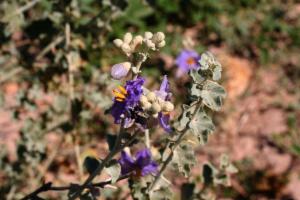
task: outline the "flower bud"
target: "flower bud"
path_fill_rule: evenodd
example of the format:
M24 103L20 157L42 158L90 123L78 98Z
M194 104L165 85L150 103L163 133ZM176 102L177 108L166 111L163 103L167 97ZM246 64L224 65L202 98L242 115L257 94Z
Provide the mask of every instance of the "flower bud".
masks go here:
M152 38L153 36L154 35L150 32L145 32L144 37L144 38L148 40Z
M143 109L148 110L151 108L152 104L151 103L147 101L142 107Z
M153 49L155 49L155 44L150 40L146 40L146 44L148 48Z
M133 37L131 33L130 34L129 32L125 34L123 39L124 41L124 43L129 44L132 40Z
M128 73L131 67L131 63L129 62L124 62L122 63L121 63L113 65L112 69L111 70L111 75L113 79L119 80L127 76Z
M145 105L148 101L147 97L145 95L141 95L140 98L140 102L142 106Z
M152 117L157 118L158 117L158 113L156 113L152 115Z
M131 49L129 45L127 43L123 43L121 47L122 51L127 54L130 54L131 53Z
M142 44L143 40L143 37L140 35L138 35L134 37L133 42L133 43L138 44Z
M154 102L151 107L151 111L153 111L153 113L159 113L161 110L161 106L156 102Z
M158 33L154 34L153 38L152 36L152 41L157 44L158 43L162 42L165 38L165 37L164 33L160 32L156 32Z
M166 43L164 39L163 41L162 41L156 45L158 46L156 47L160 48L164 47Z
M148 101L153 102L156 100L156 94L153 92L149 92L146 96L148 100Z
M121 47L123 43L124 42L120 39L116 39L112 42L116 45L114 46Z
M163 107L163 111L168 112L170 112L174 110L174 106L170 101L166 101L165 103L164 101Z

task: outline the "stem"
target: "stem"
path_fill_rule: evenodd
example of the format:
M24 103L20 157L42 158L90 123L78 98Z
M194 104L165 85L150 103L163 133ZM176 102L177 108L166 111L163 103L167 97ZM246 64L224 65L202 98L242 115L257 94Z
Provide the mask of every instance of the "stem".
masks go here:
M165 161L162 166L159 172L155 177L154 181L149 187L149 191L153 190L157 184L160 178L170 162L172 161L173 155L174 150L175 150L180 143L182 139L188 131L189 123L195 119L196 114L201 107L202 106L202 102L200 101L197 105L197 106L194 111L192 115L192 117L190 121L187 125L181 132L179 136L176 140L174 144L171 148L171 153L170 153ZM170 143L170 141L169 141L166 146L165 150L169 147Z
M27 195L20 200L27 200L34 199L38 196L37 195L43 192L50 191L59 191L70 190L75 185L63 186L52 186L52 183L50 182L44 184L33 192ZM102 188L106 185L110 184L113 182L110 180L108 181L106 181L95 183L90 186L86 186L85 188L94 187L98 187ZM127 175L119 177L117 181L120 181L130 177L130 174Z
M104 169L106 164L118 153L124 148L124 144L123 146L121 146L121 142L124 131L124 120L122 120L119 133L117 138L116 141L115 145L113 149L106 157L96 169L86 180L78 190L71 198L70 196L70 200L73 200L77 198L82 192L93 180L99 173L100 175L103 169Z

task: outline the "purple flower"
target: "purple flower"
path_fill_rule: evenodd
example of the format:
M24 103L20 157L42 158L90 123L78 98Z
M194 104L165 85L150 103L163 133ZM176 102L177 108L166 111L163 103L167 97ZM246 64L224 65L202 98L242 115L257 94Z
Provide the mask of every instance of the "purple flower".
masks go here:
M165 75L161 84L159 91L156 91L156 95L161 98L161 99L165 101L169 101L171 99L171 95L169 85L169 83L166 75ZM169 120L170 118L169 113L166 113L160 112L158 116L159 123L162 128L167 132L170 133L171 131L172 130L170 125L169 124Z
M145 176L151 173L156 173L158 168L158 164L154 161L153 161L151 157L151 153L149 149L145 148L146 149L141 150L136 153L135 160L129 155L124 151L121 152L121 157L119 160L120 166L121 164L121 175L125 175L132 172L134 176Z
M114 96L115 96L113 106L112 104L111 113L114 118L116 124L122 123L121 122L122 115L124 115L125 124L125 127L129 127L135 119L136 114L134 113L139 110L138 105L139 101L141 94L142 96L143 91L142 87L145 81L145 79L141 77L136 78L138 79L127 81L124 87L119 86L117 90L113 90Z
M176 59L176 65L178 65L177 76L178 77L182 76L184 74L188 73L190 69L195 69L199 67L200 66L198 62L198 61L200 58L199 54L196 52L192 50L182 50L178 57Z

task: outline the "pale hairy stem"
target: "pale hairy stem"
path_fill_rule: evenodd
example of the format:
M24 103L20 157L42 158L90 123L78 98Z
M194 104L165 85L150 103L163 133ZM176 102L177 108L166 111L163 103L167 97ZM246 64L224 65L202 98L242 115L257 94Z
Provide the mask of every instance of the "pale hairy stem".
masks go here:
M180 143L182 139L188 131L189 123L195 119L196 114L201 107L202 106L202 102L200 101L196 106L196 107L192 115L192 117L190 121L187 125L181 132L177 139L175 141L171 148L171 151L166 160L164 161L162 166L158 173L155 177L154 181L153 182L149 187L149 191L151 192L154 189L163 173L171 161L172 161L173 155L174 150L177 148ZM168 142L164 151L165 151L169 148L170 144L170 142Z

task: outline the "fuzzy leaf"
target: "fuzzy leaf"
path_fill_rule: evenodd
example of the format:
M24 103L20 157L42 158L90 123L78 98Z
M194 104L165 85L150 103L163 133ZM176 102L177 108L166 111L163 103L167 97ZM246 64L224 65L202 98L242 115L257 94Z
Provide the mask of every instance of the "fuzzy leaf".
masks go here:
M211 119L205 112L203 109L199 109L199 110L196 114L195 118L189 123L189 128L191 129L192 133L198 137L200 143L202 144L206 144L208 140L208 135L212 133L213 132L215 128L213 123Z
M163 186L165 187L160 187L159 189L152 192L150 196L150 199L153 200L169 200L173 199L172 195L173 196L172 192L169 187Z
M186 177L188 177L189 173L190 173L191 169L195 164L196 163L195 158L194 151L192 147L188 144L184 142L181 144L174 150L173 159L172 161L175 168L177 168L180 173L181 173Z
M213 110L218 111L220 110L223 103L223 98L227 97L226 96L226 93L223 87L217 83L212 81L206 81L201 92L201 97L203 100L203 102L205 105Z
M182 113L179 118L177 123L176 124L177 129L181 131L186 128L187 125L191 119L191 115L194 111L195 110L195 106L193 106L183 105L182 108Z
M121 167L117 160L113 160L108 163L108 164L105 168L106 172L111 176L111 179L112 183L115 183L118 179L120 176L121 171Z
M191 70L190 70L189 74L191 77L193 81L193 83L195 83L199 84L203 82L206 78L204 77L206 77L203 71L202 71L198 69L193 69Z

